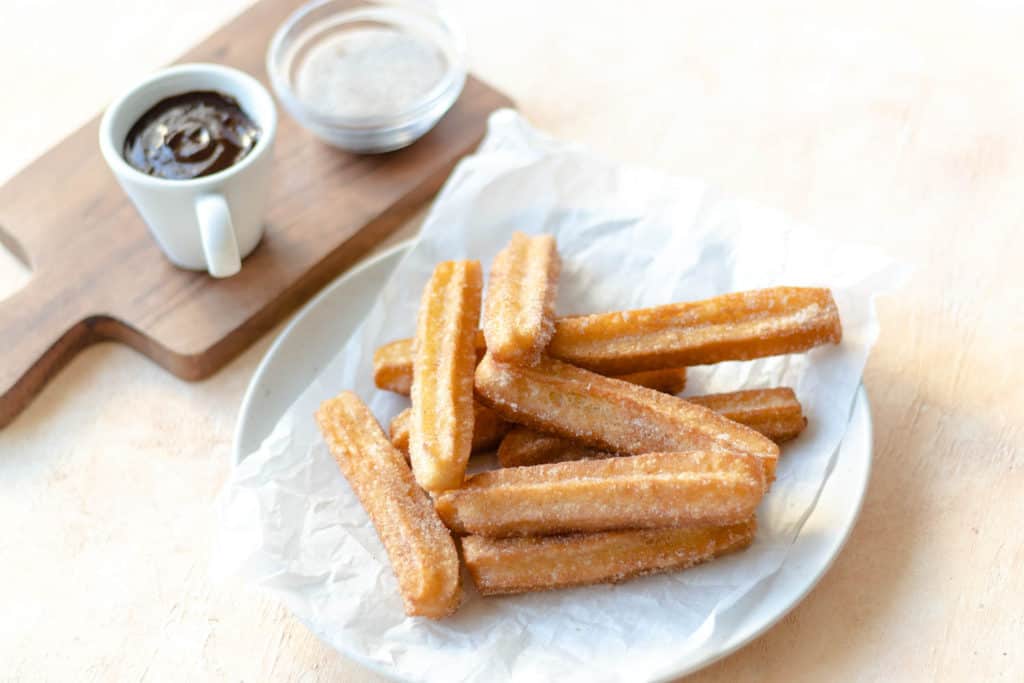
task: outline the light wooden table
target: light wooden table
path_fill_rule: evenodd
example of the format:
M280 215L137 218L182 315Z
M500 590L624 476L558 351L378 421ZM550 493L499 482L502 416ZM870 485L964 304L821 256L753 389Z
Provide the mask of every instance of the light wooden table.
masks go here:
M804 602L764 637L696 676L694 680L1020 680L1024 674L1024 563L1020 526L1024 516L1024 77L1024 11L1007 2L719 3L476 3L446 2L469 34L473 69L512 95L536 125L617 159L706 178L730 191L783 209L834 237L875 244L916 266L913 280L898 296L881 302L882 335L865 375L876 427L874 471L861 519L835 566ZM227 472L233 427L241 395L273 332L215 377L200 384L183 384L126 348L101 344L78 357L0 438L0 680L377 680L324 646L272 599L238 584L213 585L207 576L213 499ZM246 4L245 0L142 3L114 0L86 3L0 1L0 177L6 177L100 109L119 89L170 59ZM22 278L10 259L0 257L0 291L10 291Z

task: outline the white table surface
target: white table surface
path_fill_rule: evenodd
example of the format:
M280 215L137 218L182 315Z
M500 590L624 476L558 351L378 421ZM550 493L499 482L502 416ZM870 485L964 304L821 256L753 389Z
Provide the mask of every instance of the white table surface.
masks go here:
M692 678L703 681L1019 680L1024 673L1024 562L1019 525L1024 516L1024 231L1024 9L1012 2L544 3L479 3L444 2L469 32L471 67L512 96L536 125L617 159L707 178L724 189L781 208L833 236L876 244L916 266L913 280L898 296L879 302L883 333L865 374L876 428L874 473L861 521L830 573L804 602L766 636ZM244 388L276 329L209 381L185 384L126 348L104 343L82 353L0 437L0 680L378 680L324 646L272 599L242 585L212 583L207 576L213 499L228 471L233 424ZM0 179L6 178L99 111L121 88L173 58L246 5L244 1L149 3L0 0ZM29 276L0 252L0 297Z

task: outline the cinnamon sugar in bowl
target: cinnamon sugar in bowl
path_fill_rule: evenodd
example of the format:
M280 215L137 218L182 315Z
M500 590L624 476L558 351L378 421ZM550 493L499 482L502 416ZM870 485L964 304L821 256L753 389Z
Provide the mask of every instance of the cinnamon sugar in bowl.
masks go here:
M447 19L416 2L394 2L353 6L351 2L335 0L308 4L291 15L273 36L267 57L267 67L274 90L287 110L305 127L330 144L353 152L376 153L396 150L413 143L432 128L456 101L466 80L462 38Z

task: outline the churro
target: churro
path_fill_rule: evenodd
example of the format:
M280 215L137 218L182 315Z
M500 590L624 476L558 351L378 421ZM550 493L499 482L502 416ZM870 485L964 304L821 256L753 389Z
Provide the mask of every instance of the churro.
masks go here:
M701 396L687 397L687 401L706 407L727 418L748 426L779 444L797 437L807 424L800 404L791 388L781 387L761 390L748 390ZM525 427L515 427L502 439L497 452L498 460L502 467L513 467L598 457L609 457L613 454L584 447L568 439L541 433Z
M749 547L753 539L757 521L752 517L744 522L721 527L686 528L623 531L556 536L496 539L470 535L461 539L463 557L479 592L484 596L546 590L599 583L616 583L638 576L684 569L720 556Z
M476 368L475 385L478 400L494 409L505 419L543 432L565 437L600 450L622 453L638 453L701 450L735 451L760 456L769 478L773 479L779 449L775 443L753 430L730 420L710 410L679 398L610 378L545 357L537 365L529 367L500 363L488 353Z
M376 349L373 356L374 382L378 388L406 395L410 395L413 375L412 366L415 345L413 339L402 339L384 344Z
M618 379L664 393L674 395L682 392L686 385L686 367L667 368L615 375L610 375Z
M413 376L414 339L400 339L380 346L374 353L374 382L378 388L409 396ZM685 388L686 380L686 367L679 367L623 374L616 378L666 393L677 394ZM486 345L482 331L478 331L475 340L478 363L486 351Z
M479 317L482 283L480 264L476 261L447 261L438 265L424 290L418 316L414 361L409 454L416 481L425 489L434 492L459 486L462 482L472 445L473 425L473 389L476 354L474 342Z
M555 331L547 350L549 356L610 376L616 376L733 360L745 360L806 350L827 343L840 343L842 333L838 310L828 289L780 287L725 295L698 302L672 304L645 309L555 319ZM374 357L375 381L379 388L406 393L411 382L412 340L405 339L381 346ZM649 386L644 380L622 377L628 381ZM478 352L483 353L484 343L481 336Z
M368 408L351 392L344 393L321 404L316 417L329 449L371 520L389 557L408 615L439 618L454 612L461 598L459 579L459 562L454 542L435 511L428 497L416 484L409 468L402 456L388 441Z
M469 476L461 488L444 491L435 497L435 506L443 522L456 533L498 537L604 531L626 529L721 525L737 523L751 517L765 492L765 474L758 457L743 453L692 451L681 453L661 453L500 469Z
M535 363L550 340L554 330L554 309L561 263L553 235L528 236L520 232L514 232L508 245L497 254L490 270L482 315L482 326L488 349L495 357L504 362Z
M554 335L546 352L551 356L603 374L617 374L670 367L700 365L733 360L745 360L806 350L825 343L840 343L841 326L837 308L829 289L788 287L778 287L723 295L702 301L664 305L650 308L556 319Z
M492 263L485 298L479 262L451 261L439 263L422 294L414 339L400 339L377 348L373 360L374 382L378 388L411 396L411 407L392 419L389 442L365 405L349 391L323 404L316 415L328 445L376 527L391 560L408 614L438 618L455 610L461 598L458 558L451 534L461 536L461 554L482 596L622 581L640 575L682 569L751 545L756 529L755 511L774 479L780 444L799 435L808 423L792 389L782 387L681 398L688 367L799 352L842 340L838 305L827 288L776 287L642 309L554 318L561 261L553 236L516 233ZM496 448L500 468L466 477L469 454Z
M708 408L732 420L748 426L778 443L782 443L798 436L806 426L807 421L803 414L801 405L792 389L787 386L767 389L739 391L688 397L685 400Z
M397 340L384 344L376 349L373 357L374 375L374 382L378 388L408 396L411 391L413 376L413 364L415 344L415 340L411 338ZM477 330L474 340L474 344L478 362L482 358L486 350L485 340L482 331Z
M497 458L501 467L519 467L533 465L612 456L613 454L583 446L565 438L542 433L526 427L514 427L506 435L499 444L497 451Z
M471 452L476 453L494 449L500 442L512 426L499 416L493 410L474 401L473 407L474 411L473 432ZM401 451L407 453L409 445L409 430L411 419L411 409L406 409L395 416L392 420L389 427L389 434L392 444Z

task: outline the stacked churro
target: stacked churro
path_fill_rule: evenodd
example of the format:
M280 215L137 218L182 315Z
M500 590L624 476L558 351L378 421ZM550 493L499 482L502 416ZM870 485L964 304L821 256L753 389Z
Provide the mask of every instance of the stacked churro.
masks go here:
M431 493L458 486L462 483L472 446L472 430L463 427L474 423L473 376L476 362L475 339L480 310L482 283L480 264L475 261L451 261L438 265L424 291L419 312L413 366L415 379L411 387L412 403L409 436L409 455L416 481Z
M749 546L756 530L755 511L774 479L780 444L797 437L808 423L793 389L783 387L680 398L689 366L799 352L842 340L838 310L828 289L779 287L645 309L555 319L554 312L561 262L553 237L515 234L493 263L483 298L479 262L459 261L439 264L423 293L415 338L386 343L374 355L374 377L377 387L411 397L411 407L391 420L389 441L364 405L349 391L325 403L317 415L327 443L374 524L391 559L408 614L439 618L455 610L459 599L458 562L452 535L459 537L464 562L483 596L626 580L639 575L682 569ZM469 456L496 450L500 468L466 477Z

